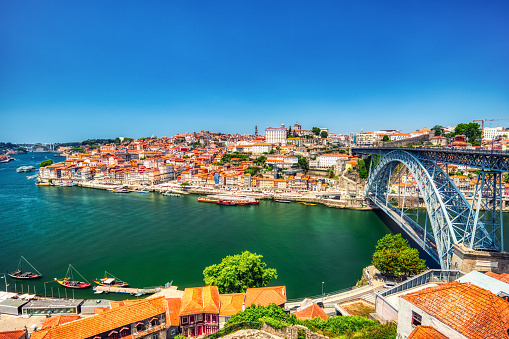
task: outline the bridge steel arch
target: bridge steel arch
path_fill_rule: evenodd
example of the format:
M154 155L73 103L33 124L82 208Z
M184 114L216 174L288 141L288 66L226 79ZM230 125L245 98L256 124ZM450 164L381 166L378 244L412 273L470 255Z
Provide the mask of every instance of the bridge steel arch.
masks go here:
M441 265L442 269L449 269L452 256L453 245L462 243L470 248L492 250L500 250L501 245L492 239L482 223L475 224L469 216L472 212L472 208L464 196L448 176L435 161L419 159L410 153L405 151L396 150L379 157L375 168L371 168L366 189L366 195L395 221L432 257ZM416 182L424 200L433 235L429 234L426 229L410 218L405 216L400 208L389 203L390 181L392 173L401 164L405 165L412 174Z

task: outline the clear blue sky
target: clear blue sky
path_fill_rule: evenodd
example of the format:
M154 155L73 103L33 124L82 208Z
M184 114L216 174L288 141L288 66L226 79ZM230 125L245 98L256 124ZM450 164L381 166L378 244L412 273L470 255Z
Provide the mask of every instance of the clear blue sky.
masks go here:
M509 117L509 1L241 1L7 1L0 2L0 141L23 142L62 142L98 138L159 136L203 130L227 132L253 133L255 124L262 133L266 127L299 122L304 128L327 127L333 132L344 133L393 128L408 131L437 124L451 125L476 119Z

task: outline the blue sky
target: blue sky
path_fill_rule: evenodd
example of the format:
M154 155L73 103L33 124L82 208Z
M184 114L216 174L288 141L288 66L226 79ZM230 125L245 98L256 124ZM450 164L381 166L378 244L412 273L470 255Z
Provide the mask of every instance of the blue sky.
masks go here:
M509 2L505 1L187 1L29 1L1 1L0 6L0 141L23 142L62 142L98 138L159 136L204 130L232 133L253 133L255 124L261 132L267 127L300 122L304 128L327 127L333 132L346 133L380 129L397 129L409 131L438 124L449 125L485 118L509 118Z

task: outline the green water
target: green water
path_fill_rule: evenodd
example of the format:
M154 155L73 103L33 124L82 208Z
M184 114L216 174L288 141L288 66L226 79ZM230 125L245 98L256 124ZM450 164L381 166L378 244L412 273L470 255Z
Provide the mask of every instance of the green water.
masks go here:
M325 292L350 287L360 278L362 268L368 265L377 240L390 231L373 212L330 209L322 206L307 206L295 203L281 204L263 200L259 206L223 206L197 202L197 196L167 197L157 194L117 194L107 191L73 187L36 187L33 180L26 180L26 173L17 173L15 169L23 165L36 165L46 157L56 160L63 159L46 154L35 153L15 156L18 160L0 166L0 233L2 237L0 253L0 272L16 270L20 255L25 256L44 276L41 280L27 282L32 293L34 286L38 294L44 295L44 282L64 277L68 264L72 264L89 281L102 276L105 270L136 287L158 286L170 281L181 288L203 285L203 269L207 266L219 262L223 257L247 250L263 255L265 263L278 270L278 279L271 284L286 284L289 299L320 294L323 280ZM51 296L51 286L55 296L64 295L65 289L53 282L46 284L46 294ZM75 297L94 297L92 289L75 291ZM8 279L9 290L14 290L15 279ZM108 294L108 298L125 298L125 295ZM16 280L17 291L21 291L20 281ZM4 290L4 283L0 280L0 289ZM72 295L72 290L67 289L68 296Z
M360 277L362 268L369 265L377 240L390 231L374 212L331 209L321 206L306 206L298 203L280 204L263 200L259 206L223 206L197 202L197 196L167 197L157 194L116 194L108 191L74 187L38 187L25 176L32 173L16 173L15 168L25 165L36 165L46 158L60 161L64 159L41 153L14 156L19 160L0 165L0 272L15 270L22 254L45 276L37 281L23 282L23 291L36 289L38 295L51 295L51 286L54 296L72 295L72 290L61 287L56 282L44 283L65 276L68 265L72 264L89 281L102 276L105 270L126 281L133 287L159 286L170 281L181 288L203 285L203 269L207 266L219 262L223 257L247 250L263 255L265 263L278 270L278 278L272 285L286 285L289 299L320 294L323 280L325 293L353 286ZM21 281L7 278L8 290L21 292ZM91 289L75 291L75 297L91 298L96 296ZM111 299L124 299L127 295L102 294ZM505 226L509 224L509 214L504 215ZM0 291L5 289L3 278L0 282ZM506 245L509 233L506 226Z

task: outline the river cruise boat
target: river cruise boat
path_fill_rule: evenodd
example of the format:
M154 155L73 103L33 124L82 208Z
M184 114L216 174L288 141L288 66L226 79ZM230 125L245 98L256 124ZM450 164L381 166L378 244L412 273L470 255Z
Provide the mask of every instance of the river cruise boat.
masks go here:
M59 279L55 278L55 281L61 285L68 288L77 289L82 289L90 287L91 284L70 264L69 263L69 267L67 271L66 276L65 278ZM74 280L72 275L73 270L86 282Z
M92 281L97 284L102 286L115 287L126 287L130 285L126 282L122 281L111 274L105 271L105 277L101 279L97 279ZM110 276L112 277L108 277L108 273Z
M33 166L22 166L18 168L15 170L19 173L26 172L30 172L35 171L35 167Z
M18 265L18 267L16 271L11 273L7 272L8 275L13 278L18 279L34 279L42 277L42 274L35 269L23 256L21 256L20 261ZM37 273L29 272L23 272L23 261L24 261Z

